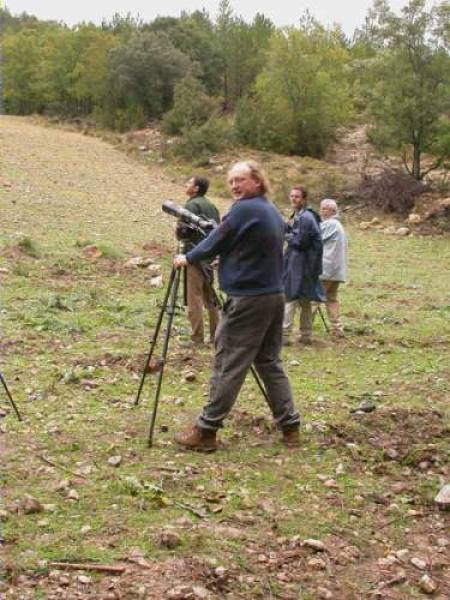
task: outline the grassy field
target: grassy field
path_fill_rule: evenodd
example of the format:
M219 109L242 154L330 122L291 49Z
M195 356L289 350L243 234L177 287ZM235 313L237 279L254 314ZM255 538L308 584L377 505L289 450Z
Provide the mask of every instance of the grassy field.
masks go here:
M0 403L6 413L1 422L4 577L0 589L5 598L147 598L308 599L419 598L425 596L424 574L437 586L432 597L444 599L450 594L448 513L439 510L433 500L443 483L449 483L450 245L447 237L389 237L376 230L360 231L356 222L344 221L350 238L350 280L341 293L347 339L333 344L318 319L313 347L291 346L282 352L303 420L302 446L297 452L283 448L254 382L249 378L221 437L221 449L214 456L180 452L172 442L173 432L188 422L204 403L210 374L211 351L187 352L179 343L189 335L186 317L180 313L175 320L153 448L146 445L156 375L148 374L143 401L137 408L132 405L164 289L150 287L148 270L124 265L131 256L149 257L161 266L166 282L174 249L172 219L159 210L163 198L183 200L179 185L168 169L140 164L101 141L78 134L35 126L22 119L0 118L2 303L1 369L25 420L17 422L4 396ZM56 570L52 561L91 562L125 567L123 574ZM349 411L369 399L377 409L356 418Z

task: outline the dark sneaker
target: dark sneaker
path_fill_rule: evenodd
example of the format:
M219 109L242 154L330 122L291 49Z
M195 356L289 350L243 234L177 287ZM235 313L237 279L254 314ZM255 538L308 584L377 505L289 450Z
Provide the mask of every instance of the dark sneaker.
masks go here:
M282 443L288 447L298 447L300 444L300 439L299 428L294 428L296 429L283 430Z
M188 449L206 452L213 452L217 450L216 431L203 429L196 425L175 434L174 439L176 443Z

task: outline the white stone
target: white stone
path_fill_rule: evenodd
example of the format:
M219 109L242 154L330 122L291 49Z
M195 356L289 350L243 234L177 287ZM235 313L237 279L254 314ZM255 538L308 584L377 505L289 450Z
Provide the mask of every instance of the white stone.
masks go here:
M410 234L410 229L407 227L400 227L395 231L396 235L402 236L406 236Z
M311 548L317 551L321 551L322 552L327 550L326 546L325 545L322 541L315 539L311 539L311 538L303 541L303 545Z
M150 279L150 286L152 287L159 288L163 287L163 280L162 275L158 275L160 276L152 277Z
M68 493L67 495L67 499L76 501L79 499L79 495L77 491L75 489L71 489Z
M419 586L422 591L427 594L432 594L436 591L437 587L436 583L432 580L430 576L426 574L424 574L419 581Z
M425 570L427 566L427 563L423 560L417 557L413 557L410 561L413 566L420 570Z
M108 464L111 466L116 467L120 466L120 465L122 461L122 457L120 455L116 455L108 458Z
M449 508L450 506L450 484L445 484L441 489L435 498L435 502L444 508Z

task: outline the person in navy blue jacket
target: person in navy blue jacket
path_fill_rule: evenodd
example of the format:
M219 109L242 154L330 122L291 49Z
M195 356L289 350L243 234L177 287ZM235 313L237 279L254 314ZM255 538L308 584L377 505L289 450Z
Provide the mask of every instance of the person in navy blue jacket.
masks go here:
M290 199L294 212L287 226L287 233L286 238L287 246L284 258L283 281L286 300L285 314L283 326L284 344L290 344L290 336L297 307L300 308L300 333L298 341L309 345L312 341L312 329L313 319L312 302L325 302L325 294L319 279L322 269L322 259L323 245L319 223L320 223L320 216L307 206L307 190L301 186L293 187L290 193Z
M280 213L265 196L269 188L268 180L257 163L250 161L235 164L228 173L228 182L235 201L222 223L205 239L186 254L175 257L174 264L177 268L219 256L219 284L228 297L216 332L214 365L208 401L194 425L175 435L175 441L186 448L213 452L217 447L216 433L233 406L248 371L252 364L264 383L273 417L282 431L282 441L289 446L298 446L300 418L294 407L290 385L280 359L284 305L282 274L285 225Z

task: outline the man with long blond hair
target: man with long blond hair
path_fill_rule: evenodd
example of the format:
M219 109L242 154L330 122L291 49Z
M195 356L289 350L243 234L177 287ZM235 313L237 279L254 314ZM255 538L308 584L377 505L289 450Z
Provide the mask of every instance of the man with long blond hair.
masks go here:
M256 162L248 161L234 164L228 174L228 184L235 201L230 211L220 226L186 255L175 256L174 265L179 268L188 264L219 256L219 285L229 296L216 332L214 366L208 401L194 425L175 435L175 441L183 447L194 450L213 451L217 448L216 433L234 405L246 375L252 364L264 383L271 412L282 433L282 441L289 446L299 445L299 416L294 407L290 385L280 359L284 302L282 279L283 245L285 226L282 216L266 197L269 187L267 178Z

